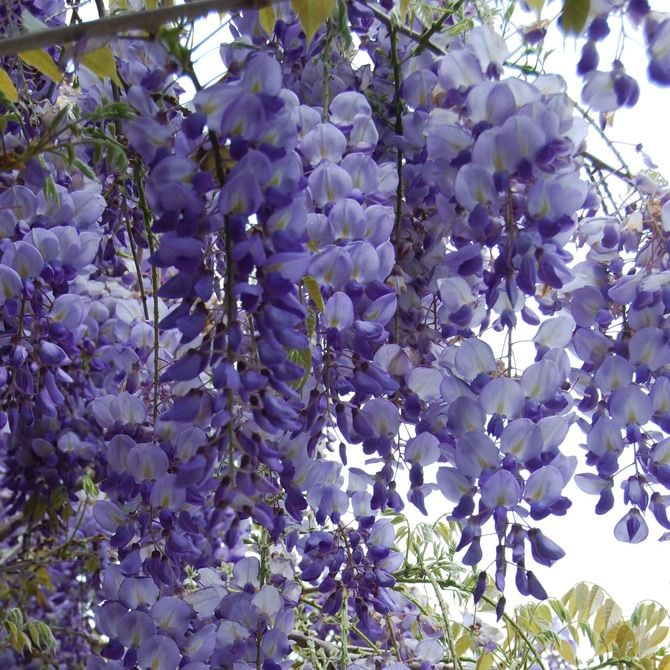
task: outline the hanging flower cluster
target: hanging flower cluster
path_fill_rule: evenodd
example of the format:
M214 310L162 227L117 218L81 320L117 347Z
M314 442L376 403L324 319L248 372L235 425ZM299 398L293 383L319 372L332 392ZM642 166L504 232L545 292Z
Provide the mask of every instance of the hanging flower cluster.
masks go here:
M668 195L647 177L637 183L636 204L612 215L584 167L586 129L558 76L507 77L505 43L486 25L442 36L428 21L451 28L476 14L468 2L453 12L435 1L405 25L391 2L350 0L308 39L302 17L286 6L234 13L229 28L234 40L221 47L223 79L203 87L176 30L164 30L156 40L120 39L87 55L56 50L4 60L22 99L3 99L0 211L1 503L7 522L0 548L45 562L23 605L70 629L90 631L59 642L59 668L203 670L290 667L293 643L338 640L369 651L347 667L427 667L448 655L413 600L394 587L405 557L394 549L395 526L381 515L412 505L425 515L435 506L460 523L462 563L475 568L474 601L484 596L490 559L501 616L509 568L521 594L546 597L533 565L552 566L565 552L541 531L541 520L570 509L564 488L572 480L598 498L596 513L610 511L622 468L634 467L621 483L628 512L615 526L615 537L634 544L647 537L646 511L669 530L665 489L670 486L670 361L666 316L670 308ZM584 98L597 112L635 103L638 87L629 75L596 73L595 43L607 34L607 18L624 8L594 5L579 69L586 77ZM631 0L624 11L646 27L652 80L668 84L668 21ZM1 20L4 34L34 21L61 22L60 3L14 4ZM43 61L73 57L77 89L53 82ZM513 364L518 328L531 333L535 359L519 371ZM587 471L574 475L579 461L568 447L570 429L584 432ZM192 102L180 100L182 75L197 89ZM501 357L488 334L502 333L509 346ZM481 537L493 530L496 555L488 557ZM103 55L114 55L110 77L99 77ZM354 66L354 37L368 59Z

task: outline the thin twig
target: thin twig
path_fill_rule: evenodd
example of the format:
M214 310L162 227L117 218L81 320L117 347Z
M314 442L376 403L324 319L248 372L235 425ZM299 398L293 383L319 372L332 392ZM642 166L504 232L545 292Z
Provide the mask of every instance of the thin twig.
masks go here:
M138 12L129 12L82 23L33 32L0 40L0 56L16 55L21 52L58 44L99 37L110 37L126 31L143 31L153 33L162 25L178 20L193 20L214 11L225 12L243 9L259 9L271 4L274 0L196 0L187 4L176 5Z

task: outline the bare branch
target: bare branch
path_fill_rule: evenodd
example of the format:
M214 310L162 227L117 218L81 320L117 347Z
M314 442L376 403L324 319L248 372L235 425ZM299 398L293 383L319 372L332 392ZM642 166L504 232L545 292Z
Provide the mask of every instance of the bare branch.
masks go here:
M86 38L109 37L128 31L136 31L153 32L166 23L181 19L191 20L215 11L223 12L244 9L258 9L272 4L273 0L197 0L189 3L136 12L130 12L107 17L92 21L28 33L0 40L0 56L16 55L21 52L67 42L71 42Z

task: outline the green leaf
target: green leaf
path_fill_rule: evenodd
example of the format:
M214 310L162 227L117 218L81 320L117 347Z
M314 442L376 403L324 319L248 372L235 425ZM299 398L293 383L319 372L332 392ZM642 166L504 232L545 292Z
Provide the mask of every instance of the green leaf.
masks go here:
M53 489L50 495L49 505L54 511L58 510L67 502L69 498L67 489L63 484Z
M300 379L292 382L291 386L300 389L304 386L310 373L312 360L310 349L289 349L288 352L289 360L301 366L305 372L304 376Z
M276 17L274 9L271 5L263 8L259 12L259 22L264 31L270 36L274 35L274 30L276 22Z
M409 0L400 0L400 4L399 8L400 12L400 17L402 21L405 21L409 7Z
M15 626L19 628L23 627L24 621L22 612L19 608L12 608L7 611L5 618L6 622L12 622Z
M56 83L60 82L63 75L56 64L48 53L39 49L35 49L18 53L20 59L27 65L35 68L41 73Z
M40 642L41 642L40 638L39 629L35 622L32 621L27 624L25 628L34 646L39 648L41 646Z
M303 282L307 290L309 295L317 309L321 313L325 311L325 306L319 285L316 279L311 276L304 276Z
M564 0L564 4L560 18L560 22L562 29L566 34L573 33L577 34L582 31L586 23L588 17L590 6L590 0Z
M466 634L460 637L455 643L454 649L455 655L459 657L463 655L467 651L470 649L471 643L470 636Z
M543 8L545 0L526 0L526 2L529 6L531 9L535 10L538 15L540 14Z
M90 477L87 475L81 478L82 487L84 491L89 498L96 498L99 494L99 490L97 486Z
M306 36L307 45L309 46L315 34L331 15L335 6L335 0L291 0L291 5L293 10L297 15L299 19Z
M102 79L110 79L118 86L122 85L118 75L116 64L113 54L110 48L106 46L87 53L81 58L80 63L90 70L95 74Z
M618 622L621 618L621 609L612 599L607 598L601 607L597 611L594 622L594 630L599 634L603 635L610 629L612 625Z
M18 101L19 97L18 92L15 86L7 73L4 69L0 68L0 92L5 95L8 100L13 103Z
M558 650L561 656L566 662L572 666L576 665L577 661L574 649L568 640L564 639L559 639Z
M90 179L96 179L95 173L91 170L89 166L79 159L75 158L72 163L82 174Z
M492 666L495 659L493 655L488 652L484 652L479 659L476 666L476 670L489 670Z

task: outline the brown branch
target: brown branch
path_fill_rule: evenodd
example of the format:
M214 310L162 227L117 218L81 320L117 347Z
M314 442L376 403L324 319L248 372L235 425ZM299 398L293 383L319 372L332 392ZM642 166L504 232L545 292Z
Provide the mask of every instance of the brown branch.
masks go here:
M66 43L88 38L109 37L127 31L155 32L159 26L180 19L191 20L204 16L213 11L223 12L244 9L259 9L272 4L273 0L196 0L187 4L176 5L138 12L129 12L82 23L28 33L0 40L0 56L11 56L21 52L62 43Z

